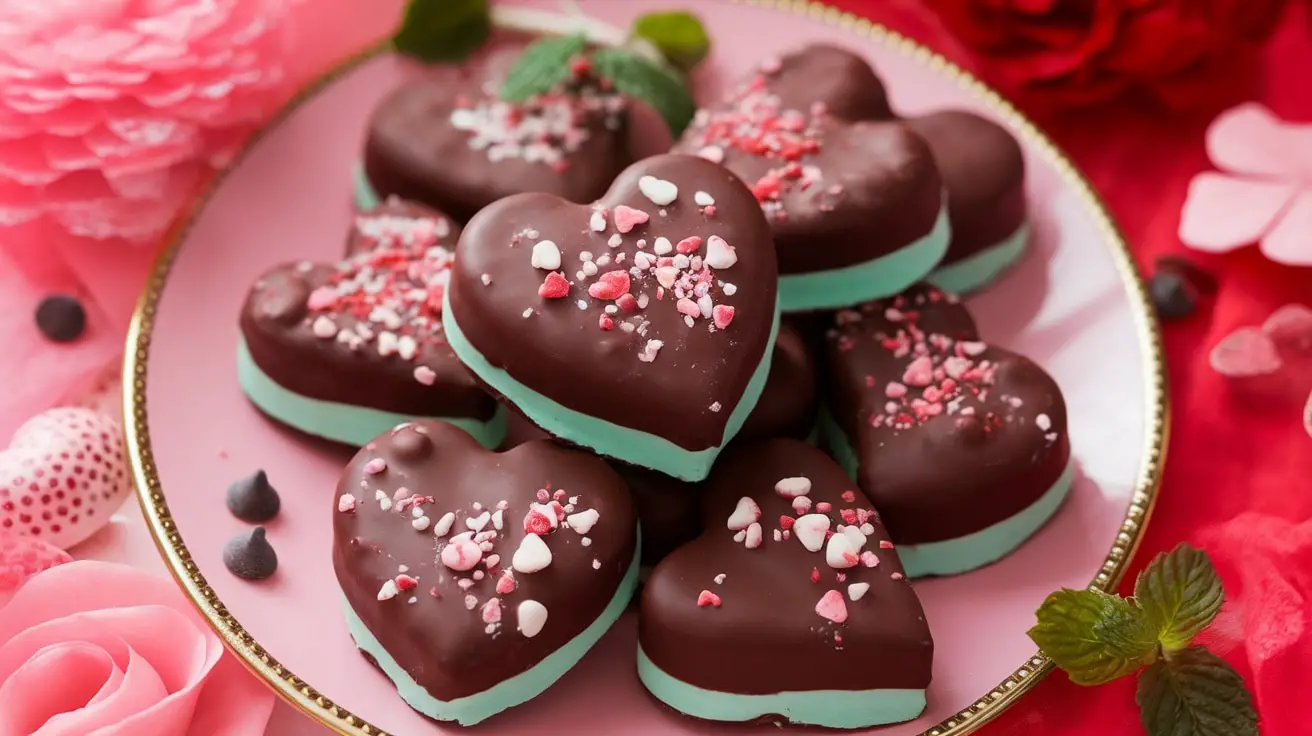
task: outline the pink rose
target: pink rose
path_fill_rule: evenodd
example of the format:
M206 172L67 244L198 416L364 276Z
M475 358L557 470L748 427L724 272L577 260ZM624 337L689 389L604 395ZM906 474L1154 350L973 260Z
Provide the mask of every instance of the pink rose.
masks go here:
M171 582L123 565L91 561L75 561L46 570L30 579L0 612L0 734L96 734L103 736L255 736L263 733L273 706L273 695L226 652L216 634L208 628Z

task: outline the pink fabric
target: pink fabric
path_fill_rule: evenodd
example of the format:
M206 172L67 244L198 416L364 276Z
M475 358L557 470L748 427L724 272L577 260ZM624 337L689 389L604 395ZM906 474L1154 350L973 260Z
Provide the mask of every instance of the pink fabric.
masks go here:
M0 733L51 736L162 734L182 736L255 736L263 733L273 705L273 695L224 650L222 644L171 582L128 567L103 562L79 561L53 567L31 578L0 612Z

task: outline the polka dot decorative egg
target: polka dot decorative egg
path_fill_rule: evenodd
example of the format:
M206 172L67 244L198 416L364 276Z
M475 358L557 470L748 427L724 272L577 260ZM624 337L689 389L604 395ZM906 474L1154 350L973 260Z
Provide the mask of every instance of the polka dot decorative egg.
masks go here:
M131 486L125 460L121 426L109 416L89 409L67 407L48 410L32 418L17 430L8 448L0 452L0 534L16 534L38 538L61 549L67 549L86 539L106 523L130 492Z

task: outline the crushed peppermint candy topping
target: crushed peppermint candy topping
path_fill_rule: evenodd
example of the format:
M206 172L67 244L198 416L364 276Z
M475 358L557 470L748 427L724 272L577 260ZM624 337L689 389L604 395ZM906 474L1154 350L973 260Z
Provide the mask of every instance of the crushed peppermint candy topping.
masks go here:
M716 163L722 163L726 151L768 160L774 164L754 182L747 182L767 216L776 219L786 219L782 198L789 193L824 199L820 208L833 208L832 199L843 192L841 185L823 186L824 175L818 167L803 161L821 152L830 119L823 103L815 103L807 111L785 108L780 98L768 89L769 77L776 72L764 68L728 93L719 108L698 110L686 138L701 156Z
M453 259L453 251L440 242L450 231L450 225L442 218L380 214L361 214L355 219L356 238L364 248L336 266L323 284L311 291L306 300L307 315L304 322L312 334L323 340L334 340L353 351L372 349L382 356L412 361L432 347L447 348L441 321L441 306ZM422 366L415 371L415 380L430 386L436 376L430 369Z
M816 605L815 610L817 614L826 619L835 623L842 624L848 619L848 612L846 603L841 593L837 590L828 590L820 599Z
M558 88L519 104L498 100L490 84L485 97L475 100L459 98L449 117L451 127L468 134L469 149L484 152L490 162L516 159L531 163L543 163L558 171L568 168L568 157L581 149L597 126L614 131L620 128L627 106L625 98L593 78L587 65L571 66L571 76Z
M713 231L683 236L676 243L664 235L651 235L640 229L657 216L669 216L665 206L672 205L681 197L678 183L650 175L640 177L638 187L645 199L661 209L647 210L642 202L616 205L613 209L590 209L583 235L587 238L604 238L608 249L630 244L635 250L608 251L582 250L575 253L572 242L540 240L533 244L529 259L531 267L546 272L537 290L541 299L569 299L580 312L599 311L594 320L599 331L635 335L632 344L639 362L654 362L666 341L651 332L650 309L674 309L688 329L702 326L712 333L728 329L737 316L737 307L722 302L737 293L738 287L717 277L718 272L733 268L739 259L735 246ZM530 231L535 239L540 233L530 227L512 237L511 246L526 240ZM698 203L715 201L710 193L698 190L693 196ZM536 301L521 312L527 319L544 306ZM714 204L706 204L701 213L711 219ZM569 263L576 255L579 266Z
M761 510L759 506L752 498L745 496L739 499L734 510L727 519L727 529L732 530L743 530L761 518Z
M703 590L698 594L697 603L698 607L719 607L723 604L720 596L708 590Z
M953 416L955 431L984 438L1014 419L1022 400L995 391L997 364L983 355L989 346L977 340L961 339L941 333L927 332L920 327L922 310L942 304L956 304L956 297L932 288L909 295L902 295L837 312L828 337L842 353L854 348L857 340L870 340L902 365L902 374L880 386L871 376L864 383L872 398L862 410L862 419L872 427L905 430L920 426L939 416ZM861 329L866 321L877 321L877 329Z

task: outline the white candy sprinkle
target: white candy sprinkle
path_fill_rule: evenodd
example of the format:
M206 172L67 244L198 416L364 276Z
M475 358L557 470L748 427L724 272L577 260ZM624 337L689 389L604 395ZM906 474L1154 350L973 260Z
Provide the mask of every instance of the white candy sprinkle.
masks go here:
M653 249L654 253L658 255L665 255L673 251L674 247L671 241L665 237L657 237L654 244Z
M807 495L812 487L811 481L806 477L799 476L783 478L776 482L774 489L779 496L786 498L794 498Z
M733 266L737 261L736 250L718 235L713 235L708 238L707 245L707 253L704 259L704 263L714 269L727 269Z
M747 549L755 549L761 546L763 539L763 530L759 523L755 522L747 527L745 540L744 544Z
M745 529L752 523L759 521L761 514L760 508L754 500L745 496L740 498L734 510L727 519L726 525L729 530L740 530Z
M736 293L737 289L736 285L729 283L725 283L722 288L723 293L727 296L732 296Z
M321 338L332 338L337 334L338 329L335 323L329 317L321 315L312 323L312 331L315 336Z
M694 202L699 206L704 207L716 204L714 198L708 193L704 191L697 191L694 195Z
M486 273L480 275L481 282L484 286L491 285L492 281L490 274Z
M1035 417L1035 425L1042 431L1046 432L1051 429L1052 424L1049 416L1045 413L1041 413Z
M522 313L522 317L526 319L531 317L533 314L533 308L526 308Z
M377 601L384 601L389 600L397 596L399 591L395 582L393 579L388 579L381 586L377 594Z
M561 254L556 244L549 240L543 240L533 245L531 256L531 263L533 267L549 271L553 271L561 267Z
M465 521L467 528L480 533L490 520L491 516L489 512L484 511L483 513L476 517L467 518Z
M870 585L867 583L861 582L848 585L848 595L850 600L854 602L859 600L868 592Z
M656 358L658 353L663 346L663 341L650 338L644 346L643 351L639 354L638 359L642 362L653 362Z
M853 547L854 551L859 551L866 543L866 536L857 526L841 526L840 531L848 540L849 544Z
M650 201L659 206L669 205L677 199L679 189L672 182L648 175L639 178L639 189Z
M612 248L618 247L622 244L623 240L621 235L617 233L611 235L607 242L608 246Z
M411 523L412 527L419 531L424 531L428 529L431 523L430 517L424 516L420 516L420 517L413 519Z
M437 522L434 527L434 534L439 537L444 536L449 532L456 518L454 512L446 512Z
M744 530L740 530L734 534L733 539L734 543L742 543L745 541L747 533L745 529Z
M716 584L722 584L726 578L726 574L721 573L716 575L715 575L713 579Z
M581 544L585 547L590 546L592 542L591 538L585 536L581 538Z
M532 573L537 572L549 566L552 560L552 553L541 537L535 534L527 534L512 557L512 566L516 571L524 573Z
M828 516L821 514L806 514L796 519L792 531L799 541L808 551L817 552L821 549L825 541L825 536L829 529L831 521Z
M592 529L599 519L599 512L594 509L589 509L566 517L565 522L572 530L581 535L586 534Z
M826 563L832 568L843 569L854 567L858 562L857 550L853 548L849 538L844 534L835 534L829 537L825 550Z
M503 529L504 521L504 510L499 509L493 513L491 519L494 527L497 531Z
M575 303L578 309L582 311L586 311L588 304L586 300L580 299Z
M549 613L544 605L534 600L523 600L517 607L518 630L527 638L532 638L542 631Z
M338 511L344 513L352 511L356 508L356 498L351 494L344 494L339 497L338 506L337 505Z
M716 401L709 405L709 410L714 413L718 413L723 408L720 402Z
M601 566L600 560L594 558L593 563L592 561L592 566L594 570L599 570Z
M590 229L595 232L604 232L607 226L605 215L601 210L594 210L590 218Z

